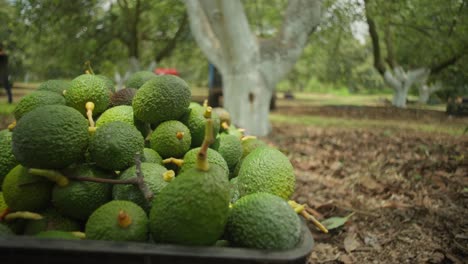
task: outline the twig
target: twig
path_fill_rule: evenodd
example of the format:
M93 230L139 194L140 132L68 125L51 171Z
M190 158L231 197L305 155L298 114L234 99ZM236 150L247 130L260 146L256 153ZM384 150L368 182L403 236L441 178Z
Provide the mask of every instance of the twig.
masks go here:
M148 187L144 180L144 176L141 169L141 163L140 154L138 151L135 156L135 160L137 179L137 185L138 187L142 192L144 196L147 201L151 201L153 197L153 193Z

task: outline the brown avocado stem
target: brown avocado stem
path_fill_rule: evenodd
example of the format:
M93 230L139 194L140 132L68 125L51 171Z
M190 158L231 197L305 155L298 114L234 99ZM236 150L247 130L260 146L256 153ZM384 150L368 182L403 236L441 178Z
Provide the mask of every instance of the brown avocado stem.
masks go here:
M118 216L118 222L119 226L123 228L127 228L132 222L132 220L129 214L124 211L125 210L120 210Z
M176 133L176 138L180 140L182 140L184 136L184 132L180 132L180 131Z
M137 152L134 159L135 161L136 170L137 180L137 185L139 189L140 189L144 196L147 201L151 201L153 198L153 193L149 188L147 184L146 184L144 180L144 176L141 169L141 157L140 159L141 154L138 152Z

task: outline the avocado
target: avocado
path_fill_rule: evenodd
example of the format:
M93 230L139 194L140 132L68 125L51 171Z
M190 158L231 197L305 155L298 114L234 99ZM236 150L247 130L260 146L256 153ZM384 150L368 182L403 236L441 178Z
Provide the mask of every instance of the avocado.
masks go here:
M235 202L231 210L226 228L229 239L235 246L259 249L280 250L284 250L294 248L301 238L301 223L299 217L294 210L284 199L268 193L259 192L259 193L250 194L241 198Z
M224 169L214 164L210 164L208 171L203 171L195 167L187 170L180 174L168 185L164 188L154 200L150 213L150 229L153 239L157 242L172 243L188 245L212 245L222 236L229 212L229 203L230 199L229 190L229 183L225 173Z
M35 168L58 169L64 168L79 160L83 157L87 147L89 139L88 124L85 118L76 110L67 106L57 105L47 105L35 109L23 116L17 123L12 136L12 150L15 157L18 162L26 167Z
M98 75L94 75L104 81L106 87L111 93L115 92L115 84L112 79L104 75L96 74Z
M70 86L71 82L66 80L47 80L39 85L37 89L37 91L47 91L54 92L63 96L63 91L67 89Z
M132 105L134 109L135 116L142 121L149 123L159 123L170 120L176 120L182 116L187 111L191 98L191 91L187 83L179 77L172 75L164 75L151 79L141 86L133 99Z
M10 210L15 211L37 211L46 208L50 201L53 184L52 182L42 177L30 174L27 168L20 165L18 165L7 174L3 183L3 197Z
M223 157L216 151L210 148L207 150L208 161L210 164L214 164L220 167L225 172L224 174L228 179L229 175L229 169L227 164ZM180 173L181 173L186 170L196 167L197 159L197 155L200 150L200 147L189 150L184 156L183 159L183 164L181 168L180 169Z
M157 75L152 72L148 71L139 71L134 73L125 81L125 87L127 88L131 88L138 89L145 83L149 80L155 78L159 76Z
M15 108L13 112L16 120L20 120L23 115L38 107L46 105L65 105L65 98L57 93L48 91L35 91L23 97L19 102Z
M143 137L146 137L150 131L149 126L143 122L136 119L133 114L133 107L126 105L120 105L122 106L117 106L109 108L100 115L96 122L96 127L99 127L105 124L116 121L121 121L129 124L136 127L141 133Z
M153 163L160 164L161 166L163 158L154 150L149 148L144 148L143 152L143 156L141 160L143 162Z
M168 170L163 166L158 164L142 162L141 165L141 171L144 177L144 181L147 185L149 189L153 194L155 198L165 186L169 184L169 182L165 182L163 174ZM118 184L113 186L112 196L114 200L126 200L131 201L138 205L142 208L148 213L151 207L151 203L146 200L141 190L137 186L129 184ZM132 178L137 176L136 171L136 166L132 166L120 174L118 179L124 180Z
M82 181L71 180L69 184L63 187L55 185L52 192L52 203L57 210L59 212L63 215L78 220L86 220L95 209L111 200L112 192L112 185L105 183L101 183ZM73 165L64 170L63 174L66 176L98 178L110 178L114 177L111 173L87 164Z
M221 134L220 135L215 142L211 147L219 152L225 160L231 172L234 171L236 165L239 161L242 156L243 149L241 144L241 140L237 137L233 135Z
M157 126L157 127L153 132L151 136L150 142L151 148L161 155L162 158L167 158L171 157L178 158L183 157L186 152L190 149L191 141L191 134L188 128L184 124L179 121L175 120L169 120L171 121L166 121Z
M147 241L148 237L148 217L142 208L130 201L110 201L97 209L89 218L86 224L85 231L87 239L94 240L129 241Z
M108 107L110 103L110 92L107 87L105 82L100 78L94 75L90 74L84 74L79 76L72 80L70 86L66 91L64 95L67 105L74 108L80 112L85 117L87 110L85 106L87 102L93 102L95 106L93 111L93 115L96 116L101 113L105 111Z
M43 217L43 219L37 220L28 220L25 227L24 232L25 235L34 235L40 232L45 231L55 230L62 231L67 231L71 232L80 230L80 223L70 218L66 217L62 215L53 208L50 207L39 214Z
M2 185L4 177L10 172L10 170L14 168L18 163L13 154L12 149L12 134L13 133L6 129L0 131L0 192L2 189Z
M127 105L131 106L132 104L133 97L134 97L137 91L137 89L131 88L126 88L118 91L113 94L110 99L111 103L111 106Z
M189 128L192 138L191 147L193 148L201 146L204 138L205 130L205 124L206 118L204 117L205 111L205 107L199 106L193 106L180 118L181 122L185 124ZM213 136L216 137L219 132L220 128L220 124L218 115L214 111L210 114L214 124L213 132Z
M245 157L249 154L254 150L259 147L263 147L268 145L267 144L261 140L257 138L253 137L246 137L241 140L243 151L242 159L243 158Z
M277 149L269 147L259 147L252 151L243 161L238 174L238 186L241 196L257 192L266 192L274 194L288 200L294 191L295 185L295 178L293 166L285 155Z
M89 152L92 160L100 167L110 170L123 170L135 164L135 157L136 153L143 154L144 143L144 139L139 131L133 126L120 121L116 121L105 124L99 127L91 139L89 147Z

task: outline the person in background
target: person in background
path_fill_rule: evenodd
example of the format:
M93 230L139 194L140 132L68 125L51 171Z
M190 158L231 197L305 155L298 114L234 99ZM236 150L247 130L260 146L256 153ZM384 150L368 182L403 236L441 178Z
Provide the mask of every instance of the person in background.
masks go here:
M4 50L2 45L0 42L0 85L2 85L6 90L8 98L8 103L12 104L12 98L11 87L8 79L9 75L8 66L8 56Z

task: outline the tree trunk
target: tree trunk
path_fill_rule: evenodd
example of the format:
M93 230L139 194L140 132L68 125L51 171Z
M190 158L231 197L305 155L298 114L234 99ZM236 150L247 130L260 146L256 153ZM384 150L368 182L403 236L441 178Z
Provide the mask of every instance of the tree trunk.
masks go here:
M265 135L269 133L271 129L268 117L269 111L269 106L272 93L272 89L268 87L260 72L258 71L249 71L251 72L240 73L227 73L223 74L223 82L224 106L229 112L236 125L246 129L246 133L250 135Z
M426 79L430 72L427 68L419 68L414 70L410 70L406 72L402 67L398 66L391 71L386 70L383 75L385 83L388 85L394 90L394 94L392 102L393 105L400 108L405 108L407 96L410 88L413 84L422 80Z
M220 71L223 77L223 91L224 107L231 113L231 118L236 125L246 129L247 133L251 135L262 136L267 135L270 130L268 115L271 96L276 84L289 72L300 55L308 39L309 34L314 31L320 20L321 0L294 0L289 2L281 29L274 38L263 41L259 41L250 29L241 0L185 0L186 4L192 33L199 46L208 58Z
M442 89L442 83L438 81L429 85L424 82L419 87L419 97L418 99L419 103L423 104L427 104L431 95L432 94L437 91L441 89Z

